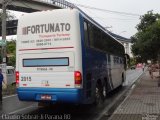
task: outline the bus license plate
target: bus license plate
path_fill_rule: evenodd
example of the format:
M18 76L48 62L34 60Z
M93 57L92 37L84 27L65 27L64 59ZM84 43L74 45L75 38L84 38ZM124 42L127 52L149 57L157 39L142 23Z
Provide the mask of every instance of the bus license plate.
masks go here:
M52 96L50 95L41 95L41 100L51 100L52 98Z

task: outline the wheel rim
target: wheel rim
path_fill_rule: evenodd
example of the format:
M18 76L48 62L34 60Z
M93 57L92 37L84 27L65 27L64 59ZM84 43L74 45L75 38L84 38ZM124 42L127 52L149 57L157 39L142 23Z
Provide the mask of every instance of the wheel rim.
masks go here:
M106 92L106 87L104 85L103 90L103 95L105 98L107 93Z

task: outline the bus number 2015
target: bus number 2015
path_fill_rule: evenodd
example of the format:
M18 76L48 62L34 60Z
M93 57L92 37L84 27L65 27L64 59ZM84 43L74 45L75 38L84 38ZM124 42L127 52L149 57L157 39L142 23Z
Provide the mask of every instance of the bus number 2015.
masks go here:
M27 76L22 76L21 79L21 81L31 81L32 80L31 77Z

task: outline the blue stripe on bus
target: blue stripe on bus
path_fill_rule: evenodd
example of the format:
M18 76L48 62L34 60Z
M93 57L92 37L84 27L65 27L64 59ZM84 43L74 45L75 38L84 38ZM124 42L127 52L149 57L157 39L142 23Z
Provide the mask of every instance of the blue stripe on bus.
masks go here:
M53 98L49 101L52 102L61 102L76 103L80 103L81 101L82 90L80 89L64 88L23 88L19 87L21 88L17 88L17 91L19 99L23 101L23 100L26 101L41 101L41 95L49 95Z

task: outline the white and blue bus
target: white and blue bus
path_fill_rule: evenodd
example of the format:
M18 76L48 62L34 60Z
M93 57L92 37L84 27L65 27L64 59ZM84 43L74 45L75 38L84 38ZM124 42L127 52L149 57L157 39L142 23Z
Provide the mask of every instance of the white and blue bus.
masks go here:
M19 99L23 101L36 101L40 103L46 102L51 103L62 102L66 103L85 104L98 103L101 99L105 97L108 92L122 85L125 79L125 65L124 48L122 44L115 39L97 23L87 16L81 12L75 9L58 9L60 10L45 11L32 13L24 15L19 19L18 24L17 38L16 57L16 77L17 91Z

